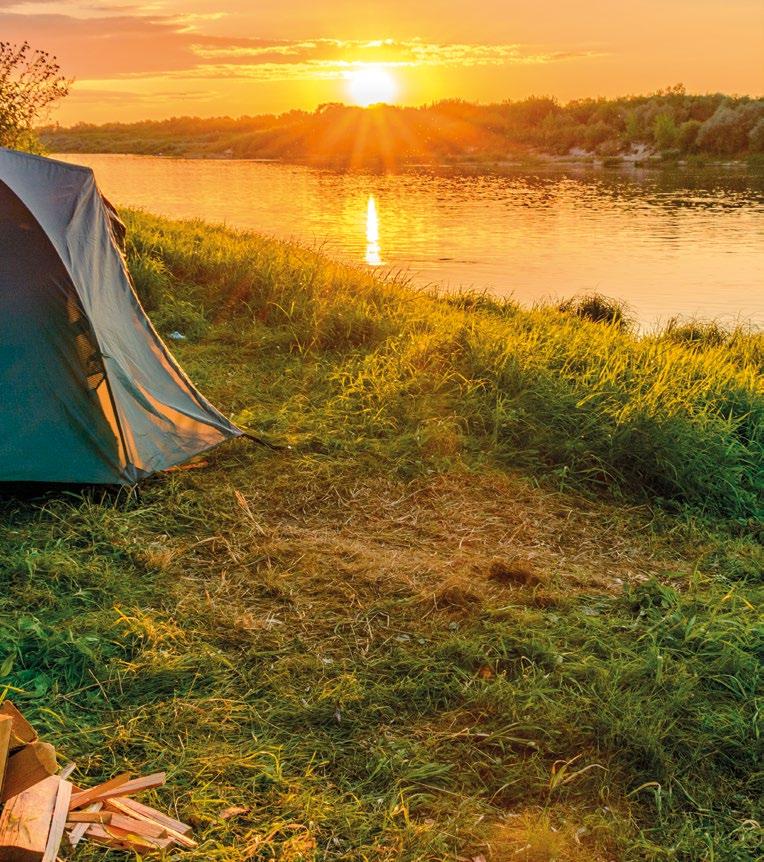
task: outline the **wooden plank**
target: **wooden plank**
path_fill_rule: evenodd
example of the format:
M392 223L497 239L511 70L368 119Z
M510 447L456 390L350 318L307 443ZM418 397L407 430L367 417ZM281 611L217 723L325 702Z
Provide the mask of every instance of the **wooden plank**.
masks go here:
M7 715L0 715L0 792L2 791L2 787L4 780L6 766L10 748L12 729L12 718Z
M76 795L72 798L71 808L75 809L81 806L80 798L87 796L84 802L95 801L102 801L119 796L128 796L149 789L163 785L166 777L165 772L160 772L121 783L114 786L106 786L114 783L115 779L84 792Z
M95 823L106 824L110 823L113 813L108 811L90 810L84 810L82 811L69 811L67 817L67 824L88 824ZM95 803L94 805L100 805L103 803Z
M60 770L58 774L61 779L64 780L68 779L76 769L76 763L72 762L69 762Z
M129 782L131 778L130 773L122 773L114 778L95 786L82 791L75 792L70 803L70 810L80 808L93 801L97 801L101 793L123 786Z
M13 722L10 750L14 751L26 745L37 741L37 733L11 701L5 700L0 706L0 715L5 715L10 717Z
M55 776L49 776L9 799L0 818L0 862L41 862L45 852L61 780Z
M0 794L0 801L4 802L35 784L54 774L58 770L54 747L48 743L34 742L14 753L8 760L3 788Z
M188 826L163 815L159 812L134 800L126 798L113 798L105 802L107 807L135 818L144 820L162 825L165 829L169 838L184 847L191 849L197 846L197 842L190 838L185 834L192 828ZM186 832L174 829L169 823L179 824ZM148 815L142 812L149 811Z
M116 837L106 832L104 826L97 824L92 824L87 826L86 830L84 834L86 838L96 843L117 849L133 849L121 843Z
M42 862L55 862L64 834L72 791L71 783L56 776L59 785L52 819L50 823L48 838Z
M125 830L115 828L110 825L104 826L93 824L87 830L85 837L113 848L133 850L141 855L159 848L169 847L169 839L151 839L131 834Z
M130 798L119 800L125 807L132 810L136 814L140 814L181 835L188 835L192 830L191 826L171 817L168 815L137 800Z
M132 834L150 838L164 838L168 837L167 829L157 824L136 819L120 813L113 813L112 819L110 825L115 828L122 829Z
M72 846L76 846L82 839L89 828L90 824L87 822L82 822L76 824L69 834L69 842ZM103 806L102 802L97 802L88 806L81 814L90 813L96 813L100 812ZM75 812L69 811L70 816Z

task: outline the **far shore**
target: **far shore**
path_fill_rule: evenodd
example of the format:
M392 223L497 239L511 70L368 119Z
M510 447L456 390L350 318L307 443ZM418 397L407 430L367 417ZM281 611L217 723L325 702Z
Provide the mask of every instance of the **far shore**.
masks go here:
M239 156L229 152L202 153L191 151L177 153L74 149L52 150L51 155L96 155L133 156L179 160L206 161L236 161L283 165L299 165L310 168L343 172L382 173L404 173L410 171L450 171L476 173L496 173L535 170L557 171L563 169L582 171L595 170L616 170L633 172L671 170L724 170L741 172L760 171L763 167L757 160L741 158L718 159L705 156L695 156L687 158L672 158L653 151L604 157L593 153L580 153L557 155L530 152L525 155L491 159L456 159L444 161L404 161L392 165L368 164L349 167L336 161L292 158L270 158Z

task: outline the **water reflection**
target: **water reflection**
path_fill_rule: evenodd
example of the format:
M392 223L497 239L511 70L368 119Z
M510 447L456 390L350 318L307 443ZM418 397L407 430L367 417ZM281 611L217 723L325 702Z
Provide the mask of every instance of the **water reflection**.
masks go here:
M367 264L371 266L380 266L382 262L379 243L379 235L378 216L376 202L373 194L368 197L366 223L366 248L365 259Z
M444 289L475 288L525 303L556 302L574 295L596 291L628 301L645 328L678 314L734 321L740 317L764 327L764 178L755 173L705 172L574 172L567 170L473 176L455 172L409 172L397 175L340 174L298 166L233 160L173 159L141 156L76 154L64 159L93 167L103 192L115 203L143 208L176 218L201 218L304 242L351 263L400 272L416 286L441 285Z

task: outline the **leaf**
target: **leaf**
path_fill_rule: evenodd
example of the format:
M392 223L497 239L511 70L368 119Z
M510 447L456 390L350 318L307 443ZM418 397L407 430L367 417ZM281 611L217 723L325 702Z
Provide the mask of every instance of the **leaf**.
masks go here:
M15 660L15 653L10 653L5 659L0 667L0 677L4 677L9 675L13 668Z
M251 813L251 807L241 806L232 806L227 808L221 812L220 817L223 820L227 820L241 815Z

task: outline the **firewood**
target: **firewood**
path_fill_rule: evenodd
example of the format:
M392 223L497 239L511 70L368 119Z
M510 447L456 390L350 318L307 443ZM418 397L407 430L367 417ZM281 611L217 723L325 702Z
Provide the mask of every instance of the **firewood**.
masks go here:
M0 794L0 802L5 802L12 797L22 792L31 786L54 774L57 769L55 750L53 746L47 743L39 742L33 742L13 754L8 760L3 788Z
M157 824L132 818L120 813L113 813L110 826L118 829L122 829L133 835L150 838L164 838L168 837L168 833L166 829Z
M14 751L26 745L37 741L37 733L11 701L5 700L0 706L0 715L5 715L10 717L13 722L10 750Z
M97 800L101 793L112 789L121 787L129 782L131 777L130 773L123 773L99 785L83 790L77 790L72 797L70 804L70 810L80 808L89 803Z
M62 767L58 774L61 779L64 780L68 779L76 769L76 763L72 762L68 762L64 767Z
M2 787L4 780L6 766L10 748L12 728L12 720L10 716L4 715L0 715L0 792L2 791Z
M89 828L90 824L87 822L82 822L76 824L69 834L69 842L72 846L76 846L82 839ZM89 805L83 812L69 812L70 816L77 813L86 814L95 814L101 812L103 805L100 801Z
M120 799L120 803L137 814L142 815L182 835L188 835L192 830L191 826L173 818L168 815L137 800L131 798Z
M57 776L49 776L9 799L0 818L0 862L41 862L44 856L59 790L60 780Z
M161 772L138 778L112 786L114 780L105 783L82 793L77 794L72 798L71 807L72 811L89 801L104 801L113 797L127 796L162 785L165 781L165 773Z
M133 850L138 853L143 854L169 845L168 839L151 839L131 834L125 830L115 828L110 825L104 826L93 824L87 829L86 837L94 841L116 849L122 849Z
M186 835L191 831L191 827L187 825L168 817L155 809L151 808L131 799L118 797L107 800L105 804L108 808L135 818L158 824L164 827L169 837L181 846L191 849L197 847L197 843ZM177 825L181 829L175 829Z
M72 784L56 776L58 783L58 790L52 819L50 823L48 838L42 862L55 862L62 839L64 834L72 791Z
M88 810L82 811L69 811L67 818L67 824L91 824L95 823L102 824L107 824L111 822L113 813L108 811Z

